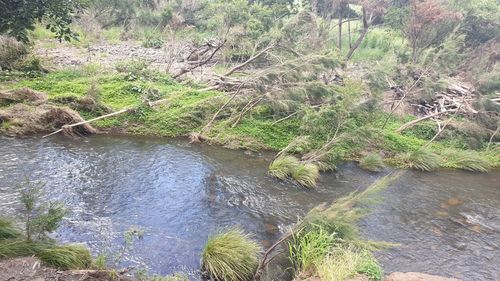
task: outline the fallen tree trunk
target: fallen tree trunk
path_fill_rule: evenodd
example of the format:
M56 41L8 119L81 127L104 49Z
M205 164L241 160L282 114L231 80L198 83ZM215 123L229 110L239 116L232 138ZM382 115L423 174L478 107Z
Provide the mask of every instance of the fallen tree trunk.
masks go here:
M44 136L41 138L44 138L57 134L66 130L68 130L74 127L84 125L89 123L92 122L106 118L114 116L127 112L131 111L135 108L125 108L125 109L105 115L89 120L80 122L74 124L66 125L62 126L62 128L54 132Z
M406 123L396 130L396 132L401 133L401 132L414 126L420 122L427 120L431 118L436 117L445 113L453 112L455 111L441 111L443 112L439 112L425 116L424 117L413 120L407 123Z

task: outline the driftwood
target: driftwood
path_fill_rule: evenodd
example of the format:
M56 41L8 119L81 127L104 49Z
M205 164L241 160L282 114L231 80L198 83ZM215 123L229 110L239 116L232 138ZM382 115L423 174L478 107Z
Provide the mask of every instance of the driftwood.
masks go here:
M44 136L41 138L45 138L59 133L70 129L74 127L83 125L99 120L117 115L133 110L135 108L127 108L119 111L115 112L105 115L89 120L80 122L74 124L66 125L62 126L62 128L54 132Z
M212 52L206 59L192 63L194 65L189 68L182 68L179 73L173 76L174 80L178 78L186 73L190 72L210 62L218 51L225 45L226 41L225 39L224 41L217 46L215 48ZM208 53L208 49L204 51L206 52L201 52L203 56L207 51Z

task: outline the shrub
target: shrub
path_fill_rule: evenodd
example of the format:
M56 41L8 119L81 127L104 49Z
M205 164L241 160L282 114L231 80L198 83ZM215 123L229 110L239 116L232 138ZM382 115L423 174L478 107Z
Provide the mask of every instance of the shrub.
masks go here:
M307 187L312 188L316 186L316 181L319 176L319 170L317 166L313 164L309 163L305 164L303 164L296 167L292 172L292 178L296 181L301 185Z
M257 243L251 240L250 236L246 234L240 229L232 228L209 238L203 250L202 257L202 267L210 277L215 280L234 281L241 281L250 280L253 276L258 265L258 257L260 249Z
M14 39L9 37L4 36L0 36L0 69L11 70L15 67L16 63L21 59L23 59L29 52L28 48L25 44L21 43Z
M475 172L486 172L491 169L491 165L487 158L481 155L476 152L470 151L453 151L447 153L447 161L449 165L459 169Z
M334 234L330 233L320 226L317 226L312 229L304 230L294 235L292 239L288 244L289 253L289 257L295 270L298 272L303 272L311 270L315 270L329 251L334 242Z
M406 153L402 156L404 164L407 168L415 169L425 171L432 171L440 167L441 163L440 157L434 153L424 149L420 149L413 152Z
M48 265L56 267L64 270L71 269L80 269L89 268L92 264L92 257L89 251L86 247L79 245L66 245L64 246L57 246L46 249L42 251L36 255L41 261Z
M269 167L269 173L273 176L278 178L282 180L286 179L292 172L294 170L300 165L300 163L298 159L292 156L284 156L286 157L282 157L278 158L271 163Z
M372 153L362 158L359 164L359 165L362 169L374 172L379 172L383 170L384 168L384 164L382 158L379 154L375 153Z
M18 229L14 227L11 221L6 219L0 218L0 240L16 238L20 236L21 236L21 234Z

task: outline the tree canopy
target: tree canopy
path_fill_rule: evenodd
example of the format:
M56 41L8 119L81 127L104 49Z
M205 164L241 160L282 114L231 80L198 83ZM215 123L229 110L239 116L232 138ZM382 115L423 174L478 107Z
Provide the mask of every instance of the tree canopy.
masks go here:
M84 5L84 0L0 0L0 34L5 34L13 37L21 41L25 42L29 41L27 32L34 29L37 22L44 20L47 29L55 33L57 38L61 40L69 40L76 38L76 34L69 28L74 16Z

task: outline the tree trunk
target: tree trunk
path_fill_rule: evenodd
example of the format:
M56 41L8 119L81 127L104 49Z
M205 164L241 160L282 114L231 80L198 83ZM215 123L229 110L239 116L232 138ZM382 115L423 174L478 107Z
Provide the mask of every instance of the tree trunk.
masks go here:
M350 17L350 7L348 3L347 5L348 17L347 21L348 27L348 36L349 44L349 48L352 48L351 32Z
M367 33L369 28L369 24L367 19L366 16L366 12L364 8L362 9L363 15L363 28L360 35L354 44L350 49L346 57L348 61L351 58L354 52L360 45Z
M343 13L343 4L339 4L338 13L338 44L339 50L342 50L342 32L343 16L342 11Z

